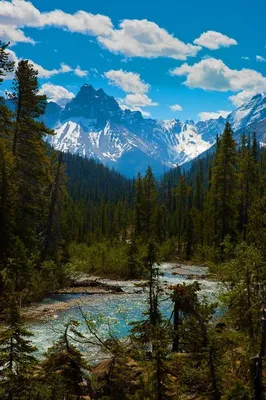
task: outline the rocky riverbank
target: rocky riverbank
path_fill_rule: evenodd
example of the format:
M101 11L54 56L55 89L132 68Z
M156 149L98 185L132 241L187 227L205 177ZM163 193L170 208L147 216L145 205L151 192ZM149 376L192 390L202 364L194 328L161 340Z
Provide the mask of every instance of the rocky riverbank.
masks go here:
M70 287L66 288L60 289L50 298L55 300L50 303L45 302L39 303L35 303L23 309L22 314L26 320L41 320L54 319L58 318L58 313L73 307L88 303L90 300L90 296L95 295L100 295L121 294L125 293L123 289L120 286L99 281L100 278L89 278L84 276L74 281L73 281ZM71 295L71 298L68 298L64 295Z
M178 265L174 265L171 269L171 274L181 276L187 279L195 280L197 279L201 280L204 279L208 279L209 272L207 267L205 266L198 266L190 265L176 264Z
M91 301L92 296L99 296L133 294L142 294L145 290L146 284L145 280L128 280L121 281L109 280L104 278L87 275L82 275L72 281L69 287L60 289L52 296L50 302L45 301L41 303L37 303L23 309L23 315L26 320L52 320L58 318L60 312L71 308L89 304ZM163 275L161 279L162 281L162 286L167 285L169 281L178 279L183 280L208 280L208 268L203 266L176 264L163 264L161 270Z

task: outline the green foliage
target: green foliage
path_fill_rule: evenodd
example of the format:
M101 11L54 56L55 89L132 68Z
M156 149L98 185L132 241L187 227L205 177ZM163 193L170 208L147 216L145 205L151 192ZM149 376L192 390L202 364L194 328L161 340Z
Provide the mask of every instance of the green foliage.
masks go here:
M175 261L175 260L177 257L177 241L176 237L171 237L162 243L159 247L160 259L164 261Z
M12 150L15 157L16 171L16 175L18 187L18 199L16 232L30 251L35 251L38 244L36 240L40 232L41 226L45 217L46 205L49 201L49 196L44 196L45 191L51 180L48 167L49 161L45 144L43 140L44 135L51 133L38 118L45 112L45 97L39 95L38 79L37 78L38 73L28 61L21 60L18 65L13 84L13 92L11 96L14 103L15 109Z
M252 245L248 245L244 242L237 245L234 252L234 256L227 262L218 266L216 271L221 279L225 284L230 283L230 290L223 293L223 299L228 310L227 315L231 322L236 328L241 330L249 335L252 347L255 343L255 337L258 337L260 333L260 327L257 322L259 319L261 307L259 284L264 281L265 277L266 265L261 253Z
M45 109L45 97L39 95L38 75L33 66L27 61L21 60L17 67L13 84L13 92L10 96L14 104L14 113L7 111L1 98L0 107L0 251L0 271L2 277L8 277L13 283L14 290L17 294L20 304L41 299L45 294L56 289L65 280L64 253L64 247L72 238L71 234L65 235L62 228L69 224L70 214L65 204L67 198L63 165L55 152L49 151L43 139L45 135L53 133L39 120ZM0 45L0 76L11 70L13 63L9 63L7 58L6 45ZM4 283L0 281L0 290Z
M219 146L216 153L214 161L214 165L211 172L211 176L210 187L206 197L206 202L205 206L206 210L206 217L209 221L209 227L207 225L209 241L214 241L216 246L220 244L228 234L235 235L237 210L238 205L236 200L237 198L237 183L236 156L236 145L233 139L233 133L229 123L227 123L223 134L219 140Z
M3 78L8 72L12 72L14 68L14 62L10 61L9 58L8 47L9 43L3 43L0 39L0 84L1 82L2 84Z
M69 248L70 263L71 269L77 273L100 274L104 274L104 276L113 277L128 277L128 272L127 267L128 263L127 256L128 247L127 243L122 242L118 242L114 244L109 241L107 241L88 246L85 244L71 244Z
M62 399L71 399L75 396L80 396L85 393L86 372L88 369L88 365L78 349L71 343L71 335L79 337L77 329L77 324L75 321L71 321L66 324L64 332L57 342L49 349L42 364L42 369L40 379L46 389L47 395L47 399L51 398Z
M259 149L255 136L243 134L238 149L229 122L217 140L215 152L193 162L190 171L183 173L179 167L167 173L157 182L149 166L144 177L138 175L135 181L129 180L99 163L76 155L55 153L44 141L44 136L54 134L41 122L45 109L46 98L39 95L38 74L29 61L21 60L16 68L11 97L14 107L13 113L6 108L4 99L0 98L0 297L1 302L0 357L0 397L7 400L66 400L81 399L87 396L97 399L173 400L188 399L262 399L265 394L266 315L265 306L266 249L266 149ZM23 305L37 300L67 284L75 275L92 274L117 278L145 278L147 282L147 309L141 322L134 323L128 340L119 340L111 334L109 340L102 340L97 327L100 317L93 321L84 318L90 335L89 339L80 334L77 323L72 321L67 324L59 340L50 348L42 362L36 361L28 332L21 318L20 309ZM209 262L211 271L221 282L222 291L218 308L201 297L199 283L162 288L159 279L159 260L173 261L191 258ZM73 343L91 344L92 338L109 356L101 375L94 367L89 377L87 361ZM8 61L7 45L0 42L0 85L4 75L13 70L14 64ZM165 320L159 304L170 296L172 300L172 317Z
M0 379L1 381L0 392L2 400L13 400L25 398L29 395L32 384L33 386L32 375L36 361L32 353L36 350L31 344L30 338L31 336L30 332L25 328L20 315L19 309L15 295L12 291L12 287L7 280L6 282L9 292L8 297L5 298L4 322L0 332Z
M9 144L6 140L0 138L0 265L6 261L11 251L13 236L15 225L15 220L17 201L17 183L15 177L15 160L12 154Z

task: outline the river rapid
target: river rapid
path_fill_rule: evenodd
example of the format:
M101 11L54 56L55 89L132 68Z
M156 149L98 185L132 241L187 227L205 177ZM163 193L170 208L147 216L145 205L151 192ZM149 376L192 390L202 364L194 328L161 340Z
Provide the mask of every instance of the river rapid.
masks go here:
M100 316L102 321L99 328L99 333L102 339L107 338L110 331L117 337L122 338L127 336L131 327L129 323L143 319L143 313L147 308L147 290L141 289L141 281L118 281L102 279L103 282L118 286L122 288L125 293L117 294L108 293L102 294L87 295L77 294L57 294L44 300L44 304L55 304L62 301L66 303L66 309L61 311L56 312L45 320L39 320L29 321L27 325L30 330L33 333L32 342L38 348L37 354L40 358L44 353L58 338L62 333L64 329L64 325L70 320L77 320L80 324L79 331L85 335L89 334L88 330L80 311L80 306L90 319L96 321ZM160 267L162 275L160 278L162 288L167 288L167 286L182 283L191 283L197 279L201 286L200 297L206 296L211 302L217 297L218 287L217 283L201 276L207 273L207 268L195 266L176 266L176 264L164 263ZM77 344L80 349L85 352L90 354L91 361L97 361L101 358L97 346L80 344ZM165 316L170 317L172 312L172 303L166 294L161 303L161 310Z

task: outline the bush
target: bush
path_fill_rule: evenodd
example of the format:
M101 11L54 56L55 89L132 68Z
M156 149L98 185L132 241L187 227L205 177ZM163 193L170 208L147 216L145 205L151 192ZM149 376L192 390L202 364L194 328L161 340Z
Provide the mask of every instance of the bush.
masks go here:
M115 277L127 277L128 273L128 268L127 251L128 245L124 242L114 242L106 241L89 246L85 244L76 244L74 243L69 246L70 264L70 268L77 273L100 274L104 274L104 276Z
M161 244L160 249L159 247L160 259L163 261L174 261L177 255L177 239L174 237L172 237Z

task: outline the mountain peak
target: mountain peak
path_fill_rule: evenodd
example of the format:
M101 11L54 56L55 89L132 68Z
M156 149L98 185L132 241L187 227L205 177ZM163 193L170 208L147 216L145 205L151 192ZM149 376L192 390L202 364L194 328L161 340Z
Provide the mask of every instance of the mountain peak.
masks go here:
M106 94L103 89L95 90L91 84L84 84L80 89L76 96L67 104L62 114L62 119L66 120L67 119L80 117L88 119L95 119L103 121L107 120L111 117L116 113L121 112L119 105L113 97Z
M102 88L101 88L96 91L97 95L102 96L108 96Z
M76 96L76 98L81 98L85 100L88 97L94 96L96 92L96 91L92 85L90 84L84 84L80 89Z
M259 92L261 93L258 93L251 98L251 102L253 100L257 100L257 99L259 100L264 98L265 96L266 98L266 96L263 92ZM249 102L250 101L246 102L249 103Z
M80 90L84 90L91 89L95 90L93 86L90 84L83 84L80 89Z
M249 100L243 104L230 114L227 119L231 124L234 131L242 130L247 128L250 125L260 121L266 118L266 95L263 93L258 93Z
M63 110L50 103L45 116L50 127L55 129L57 133L51 140L51 144L57 149L96 158L105 164L114 167L131 176L138 172L144 173L148 165L152 165L153 169L158 172L162 172L163 166L172 167L190 161L210 148L215 142L216 136L221 134L227 121L232 124L232 128L235 133L235 139L238 140L242 132L257 131L258 135L258 141L264 141L265 125L257 125L266 119L266 97L263 93L259 93L240 107L229 114L227 118L220 117L216 119L195 122L189 119L182 121L175 119L166 120L144 119L140 111L122 110L114 97L110 96L102 89L95 89L91 84L85 84L80 89L76 96L67 104Z

